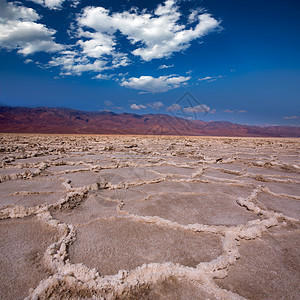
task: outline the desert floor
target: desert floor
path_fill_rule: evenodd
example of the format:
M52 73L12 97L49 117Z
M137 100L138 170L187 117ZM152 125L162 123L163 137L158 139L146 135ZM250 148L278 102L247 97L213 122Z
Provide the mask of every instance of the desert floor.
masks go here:
M161 136L98 136L1 134L0 148L0 299L188 299L300 299L300 192L299 139L239 138Z

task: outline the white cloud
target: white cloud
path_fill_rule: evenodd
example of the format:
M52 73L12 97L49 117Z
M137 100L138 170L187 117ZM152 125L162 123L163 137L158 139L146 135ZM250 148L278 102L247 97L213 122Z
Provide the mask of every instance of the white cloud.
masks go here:
M157 78L155 78L151 76L142 76L138 78L134 77L132 77L127 80L123 80L120 84L122 86L139 90L150 92L152 93L165 92L171 89L177 88L183 85L186 85L188 80L191 78L189 77L181 77L183 76L176 77L171 75L169 76L161 76Z
M201 14L192 12L189 17L198 22L193 28L189 28L185 25L179 25L178 23L182 15L181 14L175 0L166 0L163 5L159 4L156 10L150 13L145 11L138 12L137 10L125 11L121 13L112 13L108 10L102 7L89 7L85 8L82 15L77 18L78 24L81 28L92 28L97 32L92 34L102 33L108 36L110 40L109 44L113 45L114 35L118 30L130 41L132 45L137 45L136 49L132 51L132 54L139 56L145 61L149 61L155 58L169 57L173 53L187 49L190 45L191 41L202 37L211 31L219 27L219 22L206 13ZM85 46L84 51L95 53L91 48L96 46L97 42L92 42Z
M18 49L18 53L25 55L27 55L42 51L45 52L56 52L63 49L63 46L56 43L53 36L56 32L55 30L47 28L45 25L35 22L40 19L40 17L35 10L13 3L8 3L2 0L0 2L1 9L0 12L0 48L4 48L8 50Z
M29 0L35 3L39 4L50 9L60 9L62 4L65 0Z
M223 112L228 113L245 113L248 111L244 110L234 110L227 109L223 110Z
M157 101L157 102L148 103L148 106L152 108L157 110L161 108L162 107L164 107L164 105L161 101Z
M113 37L109 36L111 35L104 34L100 32L93 33L80 30L80 34L79 35L80 37L89 38L91 39L86 40L79 40L76 44L80 45L83 50L83 53L90 57L97 58L98 58L104 55L110 55L114 51L114 47L115 43Z
M183 108L183 111L187 113L201 113L210 112L210 108L206 105L205 104L202 104L194 106L190 107L187 107Z
M56 66L61 67L62 70L61 75L80 75L84 72L92 71L95 72L100 72L104 70L108 69L106 60L95 59L92 61L85 56L81 56L81 54L76 51L63 51L59 53L59 56L55 57L49 62L49 66Z
M56 53L48 63L47 67L59 67L62 75L80 75L84 72L101 72L126 66L132 63L130 55L137 56L146 61L168 57L174 53L187 49L193 41L202 37L211 31L220 28L219 22L210 15L198 9L191 11L184 22L184 15L180 12L177 0L167 0L151 11L145 9L141 10L132 8L128 11L116 12L100 7L89 6L84 8L80 14L76 15L75 21L71 23L68 33L74 44L66 46L56 43L55 38L56 31L39 22L41 17L34 9L26 7L17 2L8 3L4 0L0 0L0 48L4 48L9 51L16 49L20 54L29 55L38 52ZM120 81L122 85L150 92L162 92L183 85L190 77L177 77L175 75L156 78L149 76L142 76L136 79L132 78L128 80L114 79ZM28 0L53 10L61 9L65 0ZM122 46L119 42L120 35L131 43L132 47L127 47L122 52ZM165 69L173 67L173 65L162 64L158 69ZM68 0L73 7L79 4L78 0ZM149 80L150 86L143 86L143 81ZM98 74L95 78L102 78Z
M138 110L146 108L147 107L141 104L137 105L138 104L133 104L131 105L130 106L131 109Z
M285 119L300 119L300 116L287 116L285 117L283 118Z
M174 67L173 63L172 65L162 65L157 68L159 69L165 69L169 68Z
M203 78L197 79L200 81L205 81L212 82L218 79L224 77L221 75L217 76L208 76Z
M112 54L113 58L111 65L112 63L112 68L117 68L121 66L126 66L130 64L130 60L128 59L127 54L121 53L114 53Z
M42 5L43 7L47 7L48 9L57 10L62 8L62 4L66 1L64 0L27 0L34 2L34 3ZM77 7L77 5L81 2L78 0L69 0L69 2L71 2L70 6L73 7Z
M93 79L108 80L110 79L115 75L111 74L110 75L104 74L99 74L97 76L93 77Z
M166 109L169 111L176 111L181 110L181 106L179 104L175 103L173 104Z
M186 113L209 113L207 112L215 113L216 111L215 109L211 110L206 104L201 104L193 106L187 107L183 107L179 104L177 103L175 103L173 104L166 109L169 111L178 111L180 110Z
M193 23L196 22L200 14L201 14L205 11L204 10L203 8L198 8L193 10L192 10L188 18L189 23Z

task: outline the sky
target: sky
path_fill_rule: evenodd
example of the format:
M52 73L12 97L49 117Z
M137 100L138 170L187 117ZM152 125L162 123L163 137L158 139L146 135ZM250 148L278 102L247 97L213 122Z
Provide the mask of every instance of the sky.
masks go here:
M118 113L124 112L141 114L163 113L206 121L224 120L236 123L256 125L300 125L300 1L284 0L263 1L209 0L198 1L188 0L145 1L131 0L124 1L106 0L28 0L12 1L0 0L0 105L35 107L64 107L89 111L109 110Z

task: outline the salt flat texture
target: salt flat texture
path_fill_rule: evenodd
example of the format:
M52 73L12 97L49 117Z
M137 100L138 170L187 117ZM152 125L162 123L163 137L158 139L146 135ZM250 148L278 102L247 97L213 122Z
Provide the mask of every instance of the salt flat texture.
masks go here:
M299 139L156 136L118 136L1 134L0 148L0 299L189 299L300 299L300 220L300 190Z

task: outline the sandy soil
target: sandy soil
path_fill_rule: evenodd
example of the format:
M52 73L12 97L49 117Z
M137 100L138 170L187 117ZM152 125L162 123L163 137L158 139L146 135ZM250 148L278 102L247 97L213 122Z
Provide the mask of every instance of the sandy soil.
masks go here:
M300 190L299 139L153 136L26 135L20 134L1 134L0 147L0 299L172 299L299 299L300 265L299 245L300 241Z

